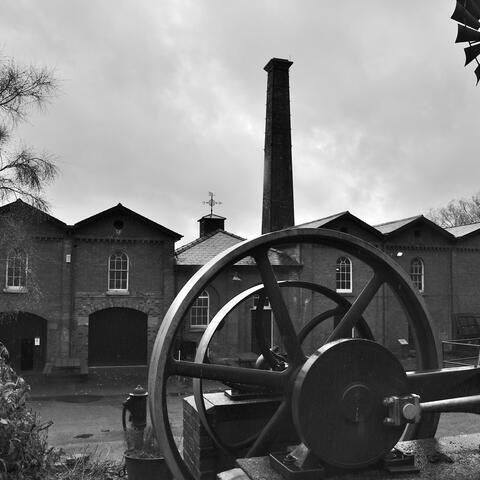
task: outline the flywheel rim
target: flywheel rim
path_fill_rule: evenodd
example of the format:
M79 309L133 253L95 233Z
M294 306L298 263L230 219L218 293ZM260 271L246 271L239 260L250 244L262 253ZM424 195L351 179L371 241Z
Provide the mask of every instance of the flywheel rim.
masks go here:
M359 294L358 299L370 285L372 290L376 288L378 283L388 283L398 296L412 325L416 346L422 345L422 349L418 348L417 355L420 370L439 368L439 359L436 340L425 304L419 293L413 288L407 273L386 254L362 239L340 232L324 229L301 228L278 231L238 243L215 257L191 277L173 301L164 318L156 338L151 357L148 382L150 395L149 402L151 418L159 441L164 451L164 455L175 479L194 480L178 451L170 426L166 401L166 382L173 372L166 372L166 368L174 364L170 357L174 339L185 315L195 300L207 285L222 271L245 257L254 256L260 271L260 262L268 262L268 249L288 244L311 243L334 248L348 253L369 265L375 273L373 281ZM432 418L419 426L407 429L405 438L428 436L438 421ZM286 379L285 372L275 374L275 382ZM377 277L377 271L386 268L389 279L382 274ZM290 348L295 349L294 340ZM193 376L188 370L187 376Z

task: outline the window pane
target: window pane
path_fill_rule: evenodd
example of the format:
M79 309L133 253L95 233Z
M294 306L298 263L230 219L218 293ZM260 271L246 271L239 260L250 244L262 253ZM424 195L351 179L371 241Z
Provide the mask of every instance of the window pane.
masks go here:
M424 291L424 265L422 260L416 257L411 263L410 276L412 281L416 288L420 291Z
M207 292L203 291L201 295L197 298L195 302L192 306L190 312L190 321L192 327L207 326L209 322L209 296Z
M7 287L26 287L26 280L27 258L25 253L21 250L16 249L12 251L9 255L7 259L7 268L6 277Z
M336 290L352 291L351 266L351 260L347 257L341 257L337 259L336 266Z
M110 256L109 261L109 277L108 288L111 290L127 290L128 286L128 258L126 254L122 252L116 252Z

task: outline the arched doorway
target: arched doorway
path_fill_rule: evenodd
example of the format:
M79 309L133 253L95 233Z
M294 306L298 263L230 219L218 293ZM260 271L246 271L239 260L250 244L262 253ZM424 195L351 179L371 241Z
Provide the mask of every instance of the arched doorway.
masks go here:
M34 314L23 312L16 312L8 313L2 312L0 315L0 339L6 346L10 354L10 361L13 368L22 371L39 371L43 370L45 359L47 332L47 321L43 318Z
M113 366L136 365L145 365L147 361L147 314L134 309L113 307L98 311L89 316L89 332L88 336L89 354L89 366Z

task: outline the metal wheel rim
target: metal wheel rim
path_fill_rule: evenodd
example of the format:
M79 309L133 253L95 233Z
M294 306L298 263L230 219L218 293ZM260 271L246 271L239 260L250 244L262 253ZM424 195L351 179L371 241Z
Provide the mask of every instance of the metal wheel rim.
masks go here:
M330 247L349 253L369 265L375 272L382 267L386 267L391 278L383 280L400 296L408 317L412 322L415 344L423 347L417 352L420 369L438 369L439 359L433 329L423 300L417 291L412 288L409 277L390 257L370 244L360 239L344 233L323 229L289 229L263 235L255 239L242 242L233 246L220 254L205 265L187 282L170 306L158 332L152 353L149 372L150 412L156 433L173 476L178 479L193 480L193 477L184 462L176 446L169 422L166 399L166 384L170 374L166 375L165 369L169 363L174 338L185 314L206 285L210 282L225 268L254 253L260 256L276 245L312 243ZM422 436L422 432L428 432L437 427L438 417L407 430L406 438L411 438L416 435Z

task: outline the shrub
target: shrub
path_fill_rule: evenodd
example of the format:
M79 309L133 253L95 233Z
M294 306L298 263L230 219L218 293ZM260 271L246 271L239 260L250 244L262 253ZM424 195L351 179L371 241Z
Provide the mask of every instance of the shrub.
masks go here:
M47 478L49 472L54 471L54 465L58 458L58 454L48 447L47 440L47 431L52 422L41 423L37 414L27 407L26 398L30 388L23 378L17 375L8 362L8 352L0 341L0 480L38 480Z

